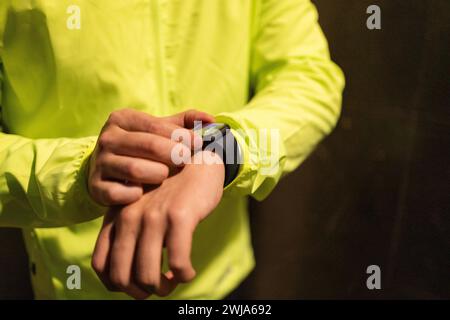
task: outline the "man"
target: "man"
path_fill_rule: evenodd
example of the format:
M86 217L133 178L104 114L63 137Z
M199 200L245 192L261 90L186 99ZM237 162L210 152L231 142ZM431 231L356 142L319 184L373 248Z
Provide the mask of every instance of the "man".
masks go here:
M96 298L198 298L215 299L224 297L244 279L254 266L246 208L248 195L260 200L268 195L283 175L295 169L334 126L339 115L343 82L342 73L330 60L326 41L319 27L315 9L309 0L132 0L122 1L52 0L30 1L5 0L0 3L1 116L0 153L0 226L22 227L30 260L32 282L36 298L83 299ZM209 150L193 153L191 163L173 164L173 150L181 145L172 139L173 131L184 130L192 143L199 137L191 131L195 121L226 124L237 141L243 161L236 176L227 183L227 163ZM66 269L73 264L81 268L81 289L68 288ZM213 165L198 160L205 157L216 158ZM180 151L185 154L190 152L188 143ZM183 111L192 107L200 111Z

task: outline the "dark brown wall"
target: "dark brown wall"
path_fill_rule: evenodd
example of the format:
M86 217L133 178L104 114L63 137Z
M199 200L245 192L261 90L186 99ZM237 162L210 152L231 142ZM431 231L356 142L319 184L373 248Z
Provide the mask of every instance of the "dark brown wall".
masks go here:
M450 185L450 93L449 24L450 1L446 0L369 1L365 0L316 0L322 26L329 39L333 58L345 71L347 78L343 114L336 130L296 172L282 181L276 191L264 203L252 203L252 222L257 268L236 293L234 297L255 298L450 298ZM0 298L31 297L26 268L26 260L18 231L0 229ZM377 3L382 9L382 31L370 31L365 27L366 7ZM366 288L366 267L372 264L380 265L382 273L382 290L373 292Z
M320 15L320 21L329 40L333 57L344 70L347 77L343 114L336 130L298 171L285 179L265 202L252 204L253 233L258 267L238 292L238 296L256 298L450 298L450 80L449 38L450 30L450 4L449 0L419 1L316 0ZM378 4L382 10L382 31L370 31L365 27L366 9L371 4ZM380 265L382 274L382 290L373 292L366 288L366 267L372 264Z

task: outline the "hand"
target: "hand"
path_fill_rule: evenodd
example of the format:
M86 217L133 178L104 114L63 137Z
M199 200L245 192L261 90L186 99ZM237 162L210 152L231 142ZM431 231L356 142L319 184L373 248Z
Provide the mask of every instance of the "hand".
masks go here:
M195 120L206 122L213 122L213 117L201 112L192 110L169 117L163 118L157 118L143 112L129 109L112 112L101 132L96 147L90 159L89 167L88 188L91 197L101 205L124 205L132 203L139 199L143 194L143 184L159 184L168 177L170 168L175 166L171 160L171 151L178 143L170 139L174 129L187 130L185 135L194 139L193 131L184 128L192 128ZM184 153L190 153L190 149L186 146L177 149Z
M199 152L194 157L192 164L188 164L177 174L167 179L158 187L148 192L137 202L122 208L114 208L108 212L104 219L104 223L100 232L92 259L92 266L106 287L113 291L118 289L137 299L143 299L154 293L160 296L166 296L181 282L190 282L195 276L195 271L191 262L190 256L193 233L199 222L208 216L218 204L222 196L224 179L224 166L219 156L209 152ZM170 270L167 274L161 274L162 250L165 243L168 251L168 263ZM204 156L217 160L216 164L197 164Z

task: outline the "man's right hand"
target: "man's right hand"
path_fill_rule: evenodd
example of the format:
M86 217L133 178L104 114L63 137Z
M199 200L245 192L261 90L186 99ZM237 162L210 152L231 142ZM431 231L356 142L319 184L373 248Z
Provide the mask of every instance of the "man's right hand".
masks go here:
M91 197L98 203L106 206L131 204L139 199L143 194L143 186L150 184L159 184L169 176L170 169L175 166L171 160L171 151L179 143L171 140L172 132L177 129L187 130L193 127L194 121L213 122L214 118L206 113L190 110L173 116L162 118L155 117L140 111L129 109L112 112L101 132L94 151L90 158L89 167L88 187ZM177 150L190 153L190 149L185 145ZM190 136L195 139L193 131L189 130L184 136Z

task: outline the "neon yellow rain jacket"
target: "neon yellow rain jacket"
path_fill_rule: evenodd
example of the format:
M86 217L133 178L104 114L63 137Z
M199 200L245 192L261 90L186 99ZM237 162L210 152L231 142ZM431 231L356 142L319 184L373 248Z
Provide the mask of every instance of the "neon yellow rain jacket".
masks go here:
M266 156L252 139L237 137L245 159L237 178L227 187L219 207L198 228L195 234L192 254L193 264L199 274L192 283L179 286L169 298L199 298L212 299L224 297L246 277L254 265L247 214L247 196L263 199L274 187L281 176L295 169L334 126L339 114L344 81L341 71L330 60L327 44L318 24L316 11L310 0L0 0L1 119L0 146L0 226L22 227L33 271L31 276L36 298L83 299L98 298L127 298L125 294L107 292L90 267L90 260L105 208L96 205L89 197L86 186L86 163L96 143L96 137L111 111L125 107L139 109L158 116L174 114L191 107L217 115L217 121L227 123L234 129L280 129L279 168L270 174L261 173ZM81 290L69 290L66 285L69 265L78 265L81 269Z

